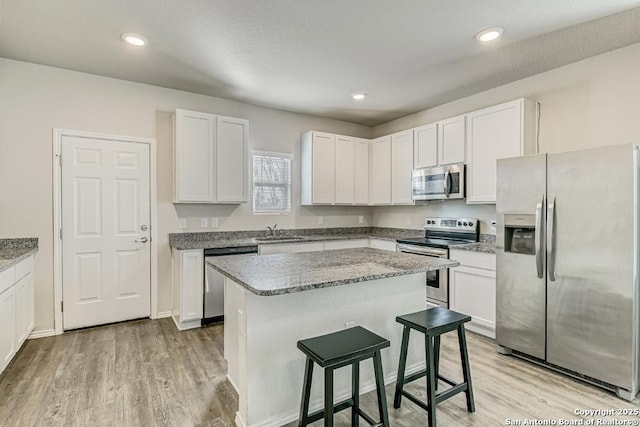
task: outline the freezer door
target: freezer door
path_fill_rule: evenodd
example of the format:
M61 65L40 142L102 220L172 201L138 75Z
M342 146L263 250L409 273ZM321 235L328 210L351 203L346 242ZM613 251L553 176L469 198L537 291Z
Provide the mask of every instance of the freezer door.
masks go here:
M635 390L637 386L637 298L638 286L637 271L638 249L638 176L637 167L638 149L633 144L549 155L547 172L549 237L547 246L549 279L547 289L547 360L551 363L627 390Z
M497 161L496 246L497 267L496 276L497 281L496 306L496 341L500 345L541 359L545 359L545 318L546 302L545 286L544 205L546 186L546 154L499 160ZM512 242L521 241L527 236L534 239L537 243L533 245L534 251L520 250L518 245Z

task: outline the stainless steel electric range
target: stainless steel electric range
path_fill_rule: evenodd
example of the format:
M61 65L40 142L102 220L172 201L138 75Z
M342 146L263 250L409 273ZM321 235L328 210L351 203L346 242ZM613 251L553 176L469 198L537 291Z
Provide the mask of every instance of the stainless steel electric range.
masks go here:
M479 220L470 218L435 218L431 217L425 219L425 238L403 239L397 239L396 251L445 259L449 259L449 248L456 245L472 243L479 241ZM440 270L427 273L427 306L439 306L448 308L449 302L448 270Z

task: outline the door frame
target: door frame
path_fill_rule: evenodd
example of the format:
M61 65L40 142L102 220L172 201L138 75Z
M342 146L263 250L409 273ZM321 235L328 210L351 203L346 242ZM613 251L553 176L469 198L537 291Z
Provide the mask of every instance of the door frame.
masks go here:
M153 138L148 138L106 134L73 130L53 128L53 151L52 155L53 173L53 227L54 307L54 325L55 335L63 334L63 316L61 304L63 287L62 276L62 240L60 232L62 224L61 212L62 204L62 197L61 166L60 162L62 138L66 136L112 141L149 144L149 155L150 223L151 238L150 247L150 318L154 319L158 318L158 288L157 267L158 263L157 196L156 179L157 181L156 155L157 141Z

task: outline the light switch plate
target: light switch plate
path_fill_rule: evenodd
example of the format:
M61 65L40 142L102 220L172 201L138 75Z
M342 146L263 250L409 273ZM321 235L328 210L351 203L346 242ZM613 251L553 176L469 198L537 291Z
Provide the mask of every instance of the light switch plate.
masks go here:
M490 222L490 226L491 230L494 230L495 231L497 227L497 224L495 219L492 219Z
M363 224L364 222L364 218L363 216L359 216L358 218L358 222L359 224Z
M185 218L180 218L179 221L179 228L182 229L186 229L187 227L187 219Z
M323 216L319 216L318 219L318 223L319 225L323 225L324 223L324 218Z
M213 228L218 228L219 226L219 222L217 217L212 217L210 220L210 227Z
M208 226L208 218L201 218L201 228L207 228Z

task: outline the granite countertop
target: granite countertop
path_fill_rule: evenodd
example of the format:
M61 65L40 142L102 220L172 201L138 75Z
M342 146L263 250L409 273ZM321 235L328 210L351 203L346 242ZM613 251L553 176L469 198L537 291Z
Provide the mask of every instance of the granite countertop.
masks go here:
M279 234L279 238L291 237L291 239L267 240L260 240L267 236L264 230L245 231L217 232L173 233L169 234L169 243L172 248L181 250L232 247L241 247L259 245L296 243L373 238L378 239L394 241L400 238L411 238L422 237L425 233L421 230L368 227L347 227L343 228L309 229L292 229L282 230Z
M253 293L262 296L271 296L380 279L437 270L454 267L460 264L456 261L381 250L370 248L357 248L305 253L281 254L251 257L222 256L206 260L207 265L218 271Z
M477 242L479 243L474 243L462 245L456 245L455 247L451 247L450 249L470 251L491 254L496 254L496 244Z
M38 250L38 238L13 238L11 239L0 239L0 272L9 268L34 253Z

